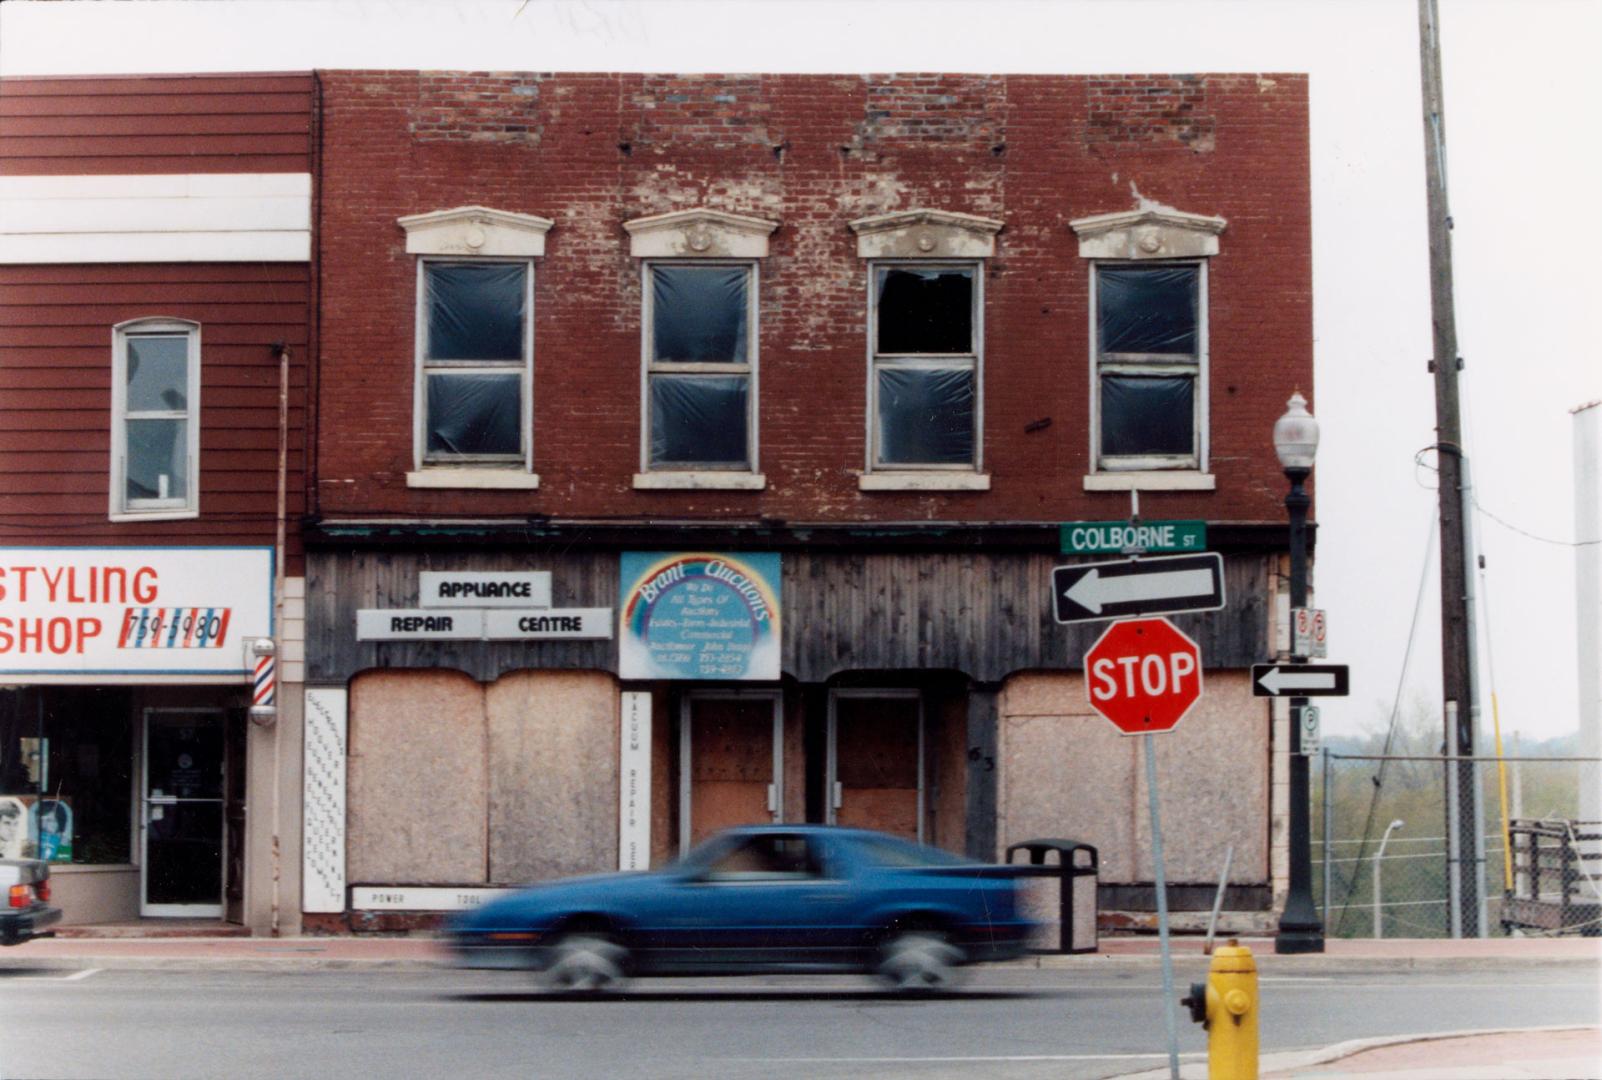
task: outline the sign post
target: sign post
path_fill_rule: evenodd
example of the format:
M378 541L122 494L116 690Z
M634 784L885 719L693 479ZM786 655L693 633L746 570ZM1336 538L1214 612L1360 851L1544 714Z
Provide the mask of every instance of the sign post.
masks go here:
M1086 687L1090 705L1123 733L1143 736L1153 851L1154 879L1158 912L1164 1000L1171 1078L1179 1080L1177 1027L1159 805L1154 733L1171 731L1202 696L1202 668L1199 646L1165 618L1146 618L1114 622L1084 656Z

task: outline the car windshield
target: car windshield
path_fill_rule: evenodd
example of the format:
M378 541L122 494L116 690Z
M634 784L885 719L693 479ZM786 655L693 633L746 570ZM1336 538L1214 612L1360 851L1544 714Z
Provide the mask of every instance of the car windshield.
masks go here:
M867 860L881 866L904 868L964 865L972 861L943 850L888 836L870 835L865 834L851 838L854 848Z

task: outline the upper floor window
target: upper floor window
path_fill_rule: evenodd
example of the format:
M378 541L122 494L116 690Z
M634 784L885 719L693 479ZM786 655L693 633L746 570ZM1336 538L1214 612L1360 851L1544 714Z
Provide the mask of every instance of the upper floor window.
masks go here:
M1081 256L1091 260L1092 383L1091 418L1093 472L1106 475L1175 470L1204 475L1207 468L1208 258L1216 254L1224 220L1163 209L1150 209L1079 219L1070 223L1079 237ZM1152 479L1146 486L1187 486L1182 480ZM1210 487L1210 477L1196 476L1192 486Z
M1198 390L1204 332L1201 301L1204 266L1195 263L1146 265L1098 264L1094 267L1097 401L1099 425L1098 461L1105 468L1199 468L1200 397Z
M531 319L532 266L528 263L491 261L457 262L424 261L420 266L421 406L419 439L424 463L523 463L527 460L532 349Z
M200 326L190 321L157 318L119 324L113 331L113 452L111 510L112 517L188 517L198 512Z
M653 469L752 469L755 296L756 271L753 265L694 265L647 263L647 319L648 466Z
M876 265L873 272L872 343L872 460L874 469L976 467L979 350L977 341L979 277L972 266Z
M634 481L636 488L760 488L766 484L758 465L758 260L766 256L775 222L697 208L626 221L633 255L642 259L642 466Z
M413 452L415 470L406 477L410 487L539 487L533 472L534 258L544 255L545 237L553 223L547 219L477 206L467 206L397 219L406 234L406 251L418 256Z
M983 260L994 254L994 238L1003 223L973 215L918 209L860 219L849 223L858 236L858 255L868 260L870 282L867 465L859 486L866 490L945 489L986 489L989 479L982 474Z

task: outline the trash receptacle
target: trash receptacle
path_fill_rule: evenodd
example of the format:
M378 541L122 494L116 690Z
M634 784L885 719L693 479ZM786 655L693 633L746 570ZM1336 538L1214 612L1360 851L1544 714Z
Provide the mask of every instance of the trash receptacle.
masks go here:
M1060 878L1060 943L1057 951L1061 953L1094 953L1099 947L1097 890L1099 875L1099 856L1095 846L1075 840L1055 838L1030 840L1010 845L1007 849L1007 864L1014 864L1014 855L1020 851L1028 852L1027 869L1019 868L1031 876ZM1057 864L1046 863L1047 855L1057 853Z

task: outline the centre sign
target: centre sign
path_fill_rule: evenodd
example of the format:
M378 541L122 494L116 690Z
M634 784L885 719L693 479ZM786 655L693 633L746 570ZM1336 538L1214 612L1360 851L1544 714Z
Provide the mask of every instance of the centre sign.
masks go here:
M1202 696L1202 670L1198 645L1165 618L1145 618L1114 622L1084 656L1085 680L1090 705L1124 734L1140 735L1171 731Z

